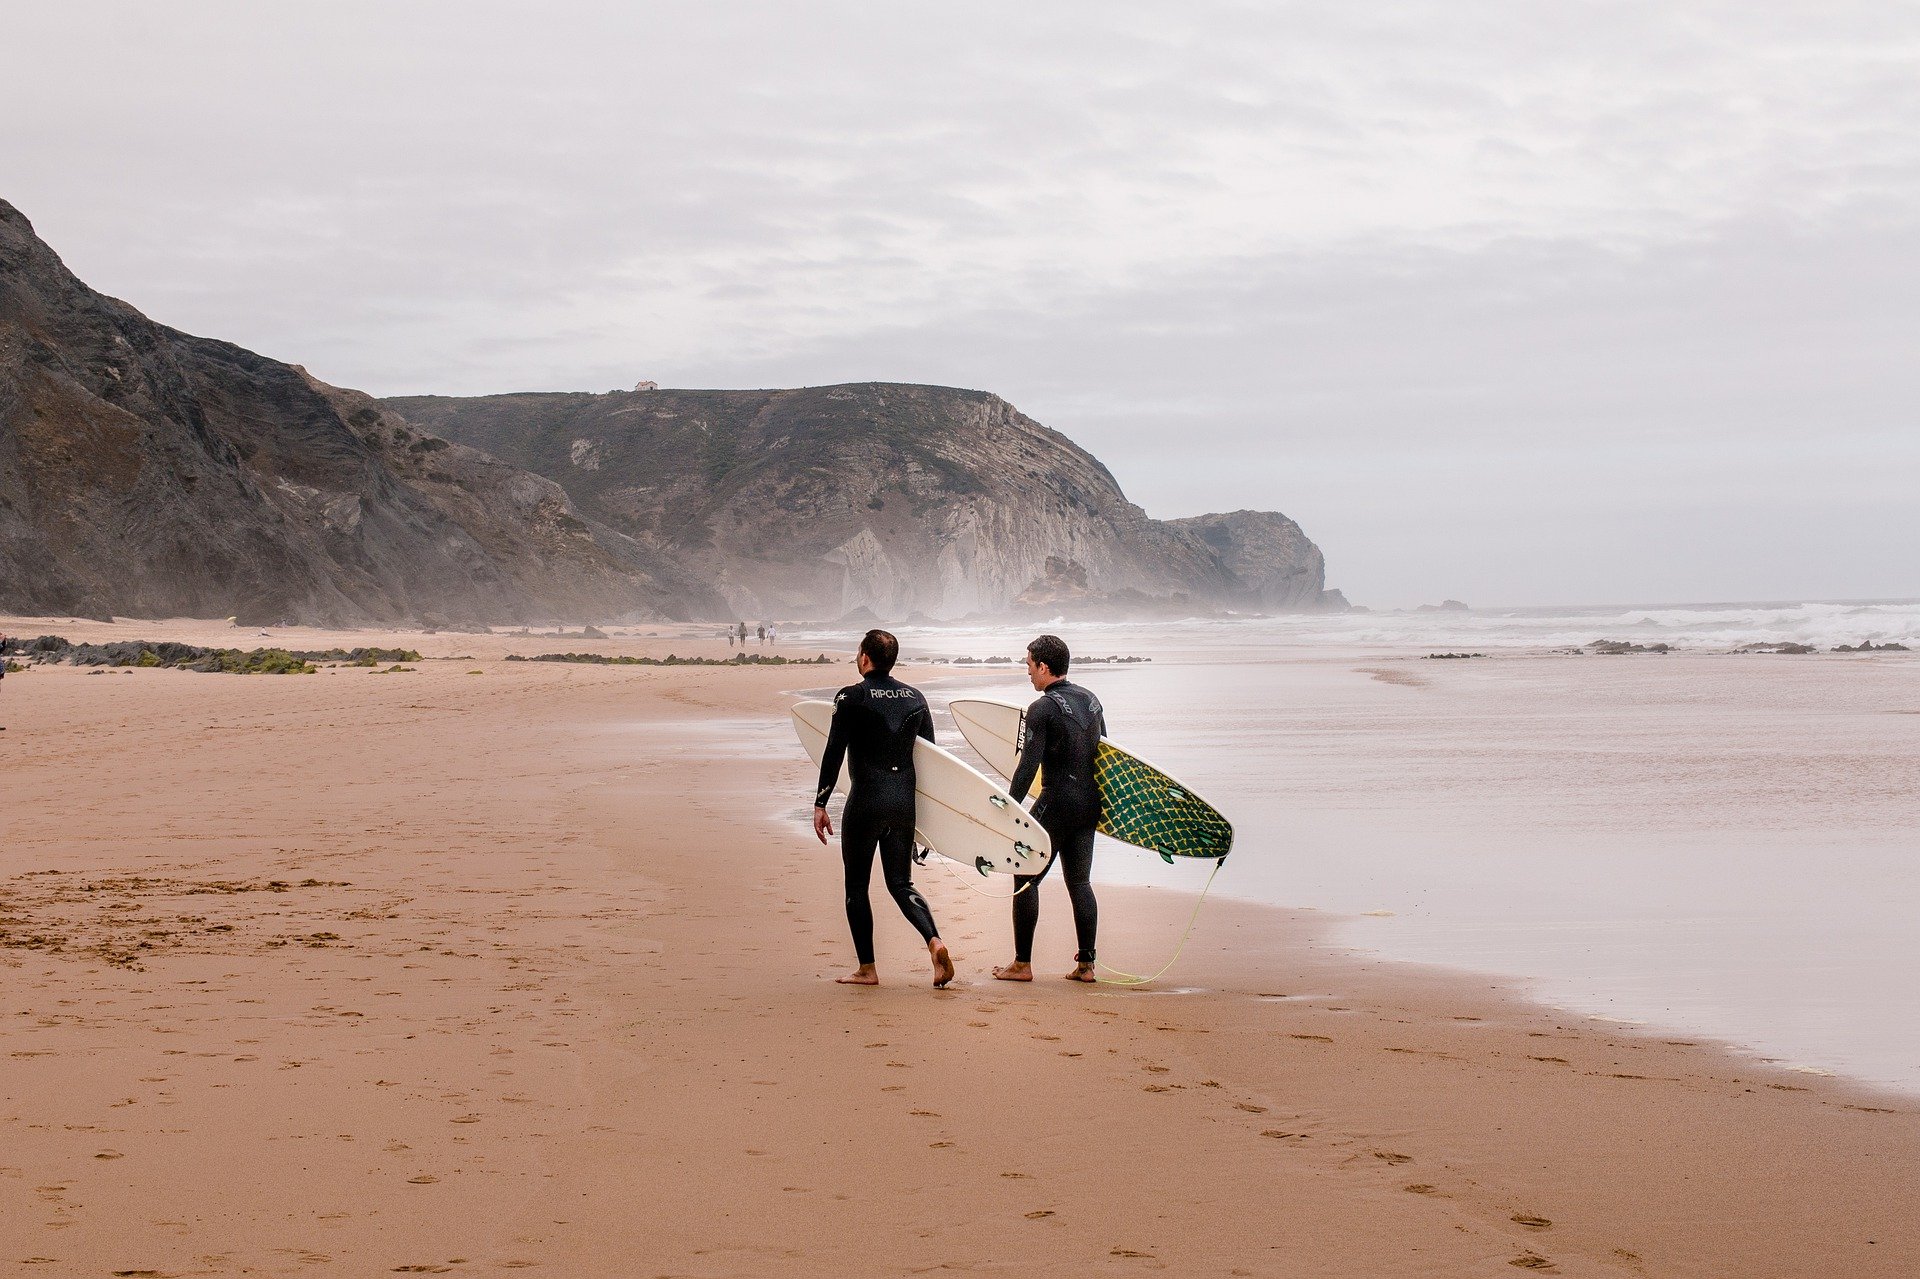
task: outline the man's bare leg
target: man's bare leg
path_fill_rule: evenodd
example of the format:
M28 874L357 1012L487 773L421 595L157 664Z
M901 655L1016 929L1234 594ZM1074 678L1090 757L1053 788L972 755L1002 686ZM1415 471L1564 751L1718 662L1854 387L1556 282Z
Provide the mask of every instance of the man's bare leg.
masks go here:
M1067 980L1088 983L1094 983L1098 981L1094 964L1090 962L1076 962L1075 968L1063 977Z
M936 936L927 942L933 968L933 985L937 988L945 988L955 977L955 968L947 948L941 939Z
M1017 960L1008 965L994 968L993 975L998 980L1031 982L1033 979L1030 962Z
M836 979L838 984L879 985L879 980L875 965L871 963L860 964L853 973Z

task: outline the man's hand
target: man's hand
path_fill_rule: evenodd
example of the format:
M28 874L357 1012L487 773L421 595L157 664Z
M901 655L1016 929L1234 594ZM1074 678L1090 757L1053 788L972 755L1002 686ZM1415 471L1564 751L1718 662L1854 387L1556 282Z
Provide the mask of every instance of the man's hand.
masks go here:
M829 836L833 834L833 825L827 809L823 806L816 806L813 811L813 829L816 836L822 844L826 843Z

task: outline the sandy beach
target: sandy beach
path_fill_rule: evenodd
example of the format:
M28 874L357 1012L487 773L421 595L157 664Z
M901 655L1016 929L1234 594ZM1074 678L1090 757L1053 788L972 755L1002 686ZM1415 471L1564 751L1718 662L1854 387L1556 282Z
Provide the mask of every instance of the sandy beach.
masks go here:
M804 829L810 774L800 753L737 748L728 726L778 721L794 690L846 682L845 667L589 667L503 660L562 649L728 656L717 639L234 632L211 624L3 620L7 634L316 648L376 644L419 649L411 670L344 668L282 678L38 666L0 687L0 1265L23 1275L354 1275L523 1271L573 1276L1012 1274L1352 1275L1905 1276L1920 1271L1920 1100L1748 1060L1706 1041L1633 1031L1540 1006L1482 977L1370 958L1333 943L1326 915L1214 900L1169 979L1136 991L1053 981L1072 948L1064 894L1049 884L1032 987L989 979L1009 950L1004 906L930 866L918 874L961 969L951 990L932 991L918 943L876 887L882 987L850 990L837 858ZM1103 889L1103 936L1171 945L1193 904L1177 891Z

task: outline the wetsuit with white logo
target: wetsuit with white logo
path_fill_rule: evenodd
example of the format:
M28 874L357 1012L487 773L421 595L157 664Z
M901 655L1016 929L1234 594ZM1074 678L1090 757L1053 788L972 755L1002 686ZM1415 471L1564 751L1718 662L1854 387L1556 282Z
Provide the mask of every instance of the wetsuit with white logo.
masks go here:
M911 875L915 806L914 742L920 737L934 741L931 713L921 692L888 676L875 673L836 694L835 709L820 772L815 806L827 804L845 757L849 773L849 794L841 825L846 912L860 964L873 964L873 921L869 893L872 865L877 846L886 885L903 914L926 941L938 935L927 903L913 886Z
M1078 945L1077 962L1094 963L1097 926L1097 904L1090 882L1094 833L1102 812L1095 777L1097 744L1106 731L1103 709L1093 693L1062 678L1048 687L1029 707L1023 719L1021 756L1008 790L1016 800L1024 799L1039 772L1044 787L1031 812L1053 840L1054 861L1062 865L1073 909ZM1037 886L1023 892L1018 890L1044 878L1052 863L1037 876L1016 876L1013 909L1016 961L1028 963L1039 914Z

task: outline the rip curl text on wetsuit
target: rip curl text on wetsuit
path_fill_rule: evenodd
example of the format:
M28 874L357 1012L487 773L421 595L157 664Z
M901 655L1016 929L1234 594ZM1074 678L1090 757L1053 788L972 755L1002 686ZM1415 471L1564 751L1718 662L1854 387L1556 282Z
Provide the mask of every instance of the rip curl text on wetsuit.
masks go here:
M845 761L849 778L848 798L841 825L846 911L859 962L874 962L869 887L873 860L877 848L888 890L905 916L926 941L938 934L930 910L911 882L916 782L912 756L916 739L934 740L931 712L919 690L876 672L838 692L816 792L815 806L825 806Z

